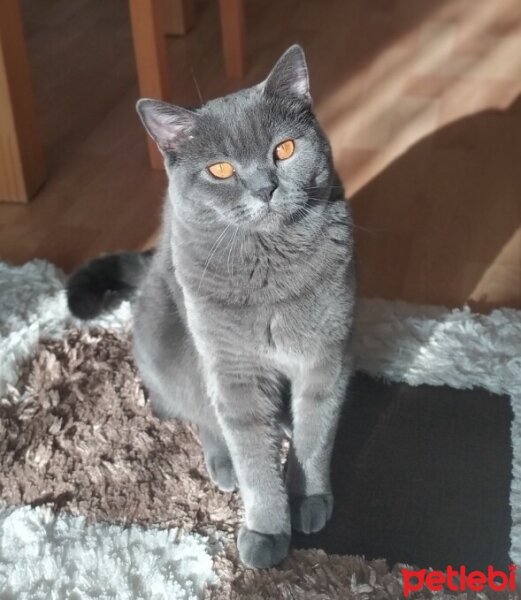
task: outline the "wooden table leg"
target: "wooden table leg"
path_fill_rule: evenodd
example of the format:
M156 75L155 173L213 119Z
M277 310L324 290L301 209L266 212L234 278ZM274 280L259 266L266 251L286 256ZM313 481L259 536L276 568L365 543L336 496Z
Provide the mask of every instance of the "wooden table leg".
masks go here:
M226 73L230 77L242 77L246 69L246 43L245 28L244 7L243 0L219 0L220 4L220 12L222 35L222 40Z
M17 0L0 0L0 200L27 202L45 180L45 166L42 140L37 120L30 76L30 72L19 4Z
M165 19L166 33L170 35L185 35L193 26L195 22L195 0L164 0Z
M132 31L137 68L140 96L165 100L169 100L171 93L170 74L168 68L164 23L164 7L163 0L129 0ZM148 146L151 166L156 169L163 169L163 160L154 142L149 137Z

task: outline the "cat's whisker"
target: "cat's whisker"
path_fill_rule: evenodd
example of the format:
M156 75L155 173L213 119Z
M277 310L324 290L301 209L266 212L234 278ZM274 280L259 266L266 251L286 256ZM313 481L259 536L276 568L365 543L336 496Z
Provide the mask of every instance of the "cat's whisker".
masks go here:
M241 238L241 243L240 256L240 260L242 264L245 262L244 259L244 241L245 237L244 234Z
M242 236L238 228L238 233L236 242L235 247L234 256L233 254L232 271L232 277L233 275L233 270L236 265L236 260L239 259L239 267L240 265L240 257L239 252Z
M194 83L196 90L198 94L201 105L201 108L204 104L204 101L201 93L200 88L196 79L193 67L191 67L191 73Z
M216 251L218 247L224 238L226 233L231 225L230 222L225 228L221 234L219 235L217 239L212 246L205 264L201 278L198 287L198 292L200 288L210 262L212 257Z
M376 233L389 231L389 229L381 228L369 228L358 225L352 222L352 226L356 229L371 233Z
M294 223L296 221L296 217L300 216L304 216L305 217L312 213L314 211L312 211L306 207L302 206L304 207L299 207L295 213L294 213L292 222Z
M246 236L247 235L243 234L241 240L241 246L240 257L241 263L244 265L246 263L245 250L245 242Z
M327 198L321 197L317 197L309 195L306 197L311 200L317 201L324 202L328 199Z
M308 215L312 214L316 214L316 210L315 212L312 208L305 206L301 206L300 208L299 206L298 213L301 214Z
M237 237L239 231L239 227L236 227L234 234L232 237L228 254L227 265L227 270L229 275L233 278L233 262L232 265L232 269L230 274L230 259Z
M352 222L352 226L357 229L370 233L376 233L389 231L389 228L378 228L364 227ZM307 214L310 214L314 211L308 207L300 207L299 211L308 211ZM312 200L321 200L320 198L316 198L311 196L307 196Z
M235 251L237 247L237 251L238 249L238 245L240 238L240 232L238 226L237 229L237 233L236 237L234 241L234 246L232 262L232 278L234 275L234 269L238 253Z
M313 190L320 189L325 190L340 189L344 189L344 186L340 185L333 185L331 186L309 186L302 188L305 190Z

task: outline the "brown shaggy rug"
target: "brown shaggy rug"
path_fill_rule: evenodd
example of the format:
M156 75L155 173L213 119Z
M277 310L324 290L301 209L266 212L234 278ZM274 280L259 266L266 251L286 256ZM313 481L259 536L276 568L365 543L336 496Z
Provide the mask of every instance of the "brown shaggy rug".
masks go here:
M220 581L206 590L206 598L359 599L399 598L402 592L399 566L389 569L384 560L366 561L358 557L329 555L319 550L294 550L280 568L261 571L247 570L238 561L234 539L242 515L238 494L225 494L216 489L207 477L196 433L189 427L176 422L160 422L149 413L146 396L132 361L129 339L123 334L101 329L89 330L70 330L63 339L41 342L33 356L25 365L19 382L0 403L0 499L11 505L51 505L54 510L84 516L94 521L164 527L179 527L223 540L222 549L214 555L214 565ZM414 598L432 597L429 592L423 592ZM16 402L20 393L25 396L24 402Z

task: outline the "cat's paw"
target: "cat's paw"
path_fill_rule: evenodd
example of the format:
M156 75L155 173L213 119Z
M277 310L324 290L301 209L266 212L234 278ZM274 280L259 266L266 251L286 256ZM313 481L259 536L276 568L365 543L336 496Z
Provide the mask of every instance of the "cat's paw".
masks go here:
M266 534L251 530L244 526L239 531L237 543L240 557L242 561L246 566L254 568L267 568L272 567L280 563L287 555L289 551L290 539L290 535L286 534Z
M207 469L212 480L223 492L230 492L236 490L238 486L237 478L230 456L215 455L207 458L206 463Z
M298 531L307 534L318 532L323 529L332 514L333 508L333 498L332 494L318 494L307 496L299 496L295 495L290 497L291 515L292 528Z

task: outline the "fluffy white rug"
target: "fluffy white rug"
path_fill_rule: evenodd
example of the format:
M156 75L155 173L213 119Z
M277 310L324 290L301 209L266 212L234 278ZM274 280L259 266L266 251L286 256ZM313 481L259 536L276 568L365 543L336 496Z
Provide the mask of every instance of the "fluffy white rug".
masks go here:
M197 536L184 536L176 541L176 532L148 530L135 527L125 529L114 525L89 525L79 517L53 517L46 508L4 508L0 509L0 598L192 598L200 595L204 583L213 579L211 555L207 541ZM490 316L475 315L467 309L450 311L444 308L408 305L404 303L375 300L360 301L356 325L355 348L359 368L369 373L412 384L448 385L457 388L484 387L492 392L510 394L514 415L512 438L514 459L511 495L512 524L511 537L511 559L521 566L521 312L507 309L494 311ZM16 381L20 364L32 351L38 339L45 337L59 337L73 322L68 315L63 288L64 275L53 266L42 261L34 261L21 267L13 267L0 263L0 396ZM112 315L97 322L107 327L126 328L130 326L130 311L127 303Z
M182 535L175 529L167 530L147 529L136 526L123 527L104 523L88 524L84 517L56 516L48 507L3 508L0 512L0 597L21 600L89 599L148 600L180 599L191 600L200 597L205 583L213 583L215 577L207 540L194 534Z

